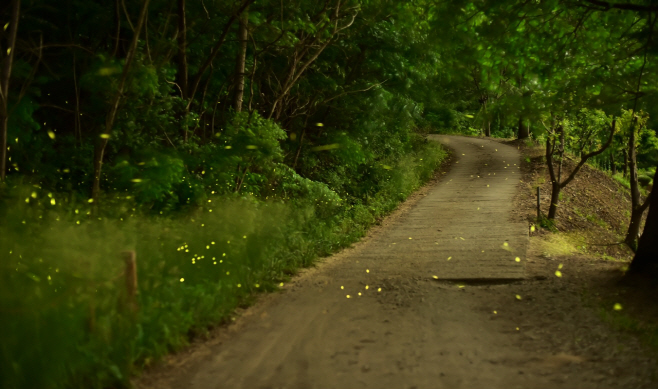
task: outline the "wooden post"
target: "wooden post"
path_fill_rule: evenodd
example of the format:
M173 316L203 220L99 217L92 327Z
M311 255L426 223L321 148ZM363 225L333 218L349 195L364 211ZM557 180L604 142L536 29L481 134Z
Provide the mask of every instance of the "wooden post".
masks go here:
M135 251L123 251L121 254L125 264L125 271L124 275L126 284L126 304L131 311L135 313L138 309L137 298L137 288L138 284L137 280L136 257Z
M537 220L540 221L541 219L541 210L540 205L541 207L540 196L540 188L538 185L537 190Z

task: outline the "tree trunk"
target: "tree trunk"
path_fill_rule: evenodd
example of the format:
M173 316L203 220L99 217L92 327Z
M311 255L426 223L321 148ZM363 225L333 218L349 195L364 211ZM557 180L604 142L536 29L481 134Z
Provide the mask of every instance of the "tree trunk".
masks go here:
M118 84L116 93L113 98L105 122L105 127L100 135L100 139L95 148L93 165L94 169L91 196L96 206L100 195L100 182L102 171L102 167L104 160L104 153L113 128L122 98L129 70L135 55L139 38L146 16L150 0L144 0L132 41L127 53L121 77Z
M234 100L233 104L235 112L241 112L242 108L244 92L245 78L245 68L248 33L248 8L243 11L243 12L240 18L238 34L239 48L236 63L236 74L234 92Z
M482 99L482 110L483 114L482 123L482 132L486 137L490 137L490 125L487 110L487 100L483 98Z
M658 196L652 191L649 205L649 209L643 233L639 241L638 247L633 260L628 268L631 273L642 274L649 274L655 277L658 276ZM658 182L658 168L654 177L654 182Z
M639 230L639 226L644 210L641 203L641 196L638 182L636 146L635 147L636 137L636 132L637 116L636 118L631 126L631 130L629 138L628 147L629 178L631 193L631 218L624 242L634 251L637 247L637 242Z
M0 107L0 121L1 119L0 128L1 133L0 138L0 148L1 146L0 155L0 182L3 182L5 180L7 168L6 164L8 156L7 143L8 121L8 117L6 104L3 100L3 107Z
M529 136L529 126L524 126L522 117L519 117L518 126L518 139L527 139Z
M645 209L640 207L636 207L631 210L631 216L625 240L624 242L633 250L635 251L637 247L637 241L640 229L641 220Z
M177 82L181 90L181 96L183 100L187 100L188 90L188 66L186 52L187 43L186 36L186 0L178 0L178 23L177 40L178 48L177 59L178 65Z
M615 175L616 173L616 169L615 160L614 151L611 151L610 155L610 159L611 171L612 175Z
M628 159L627 150L624 150L623 153L623 176L626 177L627 177L628 173Z
M8 154L7 145L9 112L8 109L8 102L9 86L13 62L18 25L20 17L20 0L13 0L11 19L9 23L9 35L7 41L7 53L4 59L2 69L2 74L0 80L0 182L4 181L6 176Z
M561 185L557 181L552 182L551 200L549 208L548 216L547 216L549 220L554 220L556 216L559 201L559 197L561 190Z

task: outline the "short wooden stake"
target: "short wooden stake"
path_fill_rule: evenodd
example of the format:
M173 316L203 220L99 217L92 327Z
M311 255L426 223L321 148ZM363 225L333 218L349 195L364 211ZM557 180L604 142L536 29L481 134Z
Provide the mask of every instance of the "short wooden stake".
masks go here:
M123 251L121 254L125 264L125 271L124 275L126 284L127 299L126 303L129 309L135 313L138 309L137 298L138 282L137 278L136 257L135 251Z
M537 190L537 218L538 222L541 221L541 211L540 192L540 188L538 185Z

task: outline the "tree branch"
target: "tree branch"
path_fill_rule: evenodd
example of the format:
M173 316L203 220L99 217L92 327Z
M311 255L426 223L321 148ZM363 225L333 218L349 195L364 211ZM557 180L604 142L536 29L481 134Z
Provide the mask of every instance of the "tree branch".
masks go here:
M188 95L189 99L188 106L189 107L197 90L203 75L217 55L219 51L224 43L231 26L240 14L251 4L256 0L244 0L236 12L232 14L229 20L226 24L217 42L211 51L211 54L206 59L206 61L202 64L194 78L191 90Z
M642 12L654 12L658 11L658 5L643 5L628 3L614 3L606 1L594 0L584 0L586 2L599 7L602 7L601 11L607 11L611 9L615 9L635 11Z
M581 156L581 160L568 177L564 182L560 183L560 186L563 188L571 182L575 177L578 172L587 161L589 158L593 157L602 153L609 147L612 142L615 131L616 125L616 120L613 120L609 137L606 143L598 150Z

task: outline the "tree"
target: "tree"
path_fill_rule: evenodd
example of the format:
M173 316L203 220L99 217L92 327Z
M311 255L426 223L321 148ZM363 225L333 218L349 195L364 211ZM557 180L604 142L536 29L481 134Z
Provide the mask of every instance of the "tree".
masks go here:
M6 49L2 49L4 58L0 63L2 63L2 72L0 75L0 182L4 181L6 176L8 152L7 147L9 112L8 102L9 98L9 88L16 47L16 40L20 15L20 10L21 0L13 0L12 5L11 19L8 24L9 32L7 39Z
M239 42L239 48L236 60L234 98L233 107L236 112L241 112L242 108L245 82L245 69L248 33L248 8L245 8L240 18L237 37Z
M555 119L552 127L546 127L548 134L546 138L545 156L552 187L548 219L552 220L556 217L561 190L573 180L579 171L589 159L604 152L611 144L615 131L616 121L612 120L607 141L601 145L598 137L604 129L607 123L605 115L601 111L591 112L583 109L575 120L564 119L560 120ZM581 158L566 179L562 180L564 164L569 149ZM555 165L557 162L557 170Z
M110 105L105 121L105 125L103 130L100 135L100 139L96 145L93 164L93 180L92 184L91 197L97 205L100 194L100 183L105 151L113 130L114 125L121 102L122 102L124 89L127 81L129 71L136 54L137 46L142 28L145 22L148 8L149 0L143 0L142 8L139 16L137 25L123 65L122 73L115 93Z
M639 233L642 216L649 205L649 198L646 198L642 203L638 180L637 157L637 151L638 135L642 130L647 120L646 114L641 117L637 114L632 113L634 117L630 120L627 151L628 155L629 178L631 193L631 215L629 224L624 241L631 249L635 250L637 246L637 241Z
M629 267L630 274L646 274L654 277L658 277L658 195L654 194L656 185L649 196L649 210L643 232L640 238L636 253ZM658 168L654 176L654 183L658 181Z

